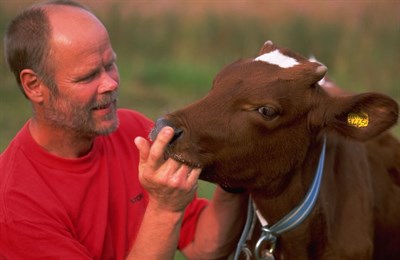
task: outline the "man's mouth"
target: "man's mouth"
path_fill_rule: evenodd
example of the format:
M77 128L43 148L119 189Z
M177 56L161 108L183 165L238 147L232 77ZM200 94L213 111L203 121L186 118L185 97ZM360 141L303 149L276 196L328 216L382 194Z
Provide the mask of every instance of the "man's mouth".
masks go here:
M95 110L107 109L108 108L111 106L111 103L109 103L102 105L98 105L93 108Z
M109 109L112 105L116 103L116 100L114 100L108 103L100 104L95 105L92 109L94 110L98 110Z

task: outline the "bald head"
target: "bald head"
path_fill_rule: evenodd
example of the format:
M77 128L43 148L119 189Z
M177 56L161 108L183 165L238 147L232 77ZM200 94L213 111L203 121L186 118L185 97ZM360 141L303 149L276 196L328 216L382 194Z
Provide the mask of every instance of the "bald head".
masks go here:
M5 52L5 56L10 69L14 74L17 82L22 90L20 75L21 71L25 69L30 69L37 73L40 77L50 88L55 87L52 77L53 73L48 63L52 60L50 55L54 49L53 43L70 41L74 39L67 36L74 31L79 33L74 36L78 38L80 32L82 37L88 34L83 30L90 28L102 33L107 33L104 27L88 8L74 1L62 0L55 1L49 1L31 6L18 15L10 24L7 30L4 40Z
M68 44L72 42L81 43L81 44L88 40L87 38L90 37L91 31L99 34L108 35L108 34L104 26L95 15L85 9L83 9L72 6L49 5L45 7L46 14L47 13L51 29L52 29L51 38L52 43L61 44Z
M78 59L83 58L83 55L94 51L101 52L110 46L109 36L107 30L98 18L90 12L84 9L77 8L73 6L66 6L50 5L45 7L51 29L49 44L50 51L48 61L52 68L57 68L63 65L63 63L72 57Z

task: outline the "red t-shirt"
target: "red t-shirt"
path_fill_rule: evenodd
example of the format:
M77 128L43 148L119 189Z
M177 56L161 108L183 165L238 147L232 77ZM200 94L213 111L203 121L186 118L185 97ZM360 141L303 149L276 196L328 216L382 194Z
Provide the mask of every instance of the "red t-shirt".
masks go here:
M118 130L108 136L98 136L95 140L91 152L82 158L74 159L60 158L48 153L34 141L28 129L29 122L24 126L0 157L0 259L110 259L125 259L139 229L149 197L138 181L138 164L139 154L133 140L137 136L147 137L153 123L137 112L119 109L118 114L120 122ZM194 237L195 226L199 213L208 203L202 199L195 199L187 208L181 230L179 249L184 248Z

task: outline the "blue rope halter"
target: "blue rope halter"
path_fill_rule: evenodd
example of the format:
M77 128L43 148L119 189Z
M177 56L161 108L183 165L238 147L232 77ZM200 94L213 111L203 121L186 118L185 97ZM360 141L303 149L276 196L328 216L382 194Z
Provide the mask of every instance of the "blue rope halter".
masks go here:
M317 200L322 178L324 166L326 149L326 134L323 139L323 145L319 159L315 177L311 186L305 197L300 204L279 221L270 227L267 224L261 227L262 233L255 247L256 260L274 259L273 254L277 241L277 237L283 233L296 227L306 219L311 212ZM247 238L253 217L253 214L249 213L246 221L245 228L240 239L235 255L235 260L240 256L240 252L246 247L245 242ZM264 243L268 243L270 247L265 254L265 257L261 256L262 249L261 246ZM253 202L249 200L249 211L254 212ZM247 258L249 258L248 252L245 251ZM265 220L259 222L266 222Z

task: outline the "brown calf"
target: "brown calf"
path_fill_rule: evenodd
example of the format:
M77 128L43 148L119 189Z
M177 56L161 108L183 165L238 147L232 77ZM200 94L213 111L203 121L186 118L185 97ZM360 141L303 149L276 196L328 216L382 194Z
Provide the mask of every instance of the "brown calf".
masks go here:
M317 62L313 62L289 50L278 47L271 42L266 42L258 58L240 60L229 65L218 74L208 95L188 107L169 114L158 120L152 135L153 139L162 127L168 125L175 129L176 134L167 151L168 156L194 167L203 167L201 179L215 183L230 191L243 189L249 193L262 216L272 225L278 221L299 204L309 189L314 178L321 150L323 137L327 136L325 164L320 190L316 204L307 219L295 228L279 235L274 254L277 259L400 259L400 143L386 131L398 121L398 104L392 99L379 93L366 93L355 95L329 93L317 83L324 77L326 67ZM251 250L260 236L261 230L256 226L251 244Z

